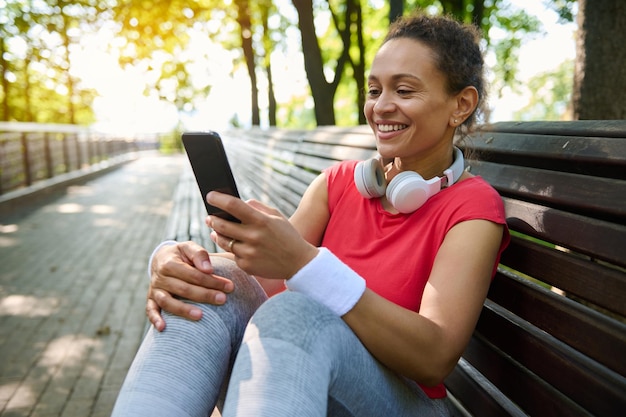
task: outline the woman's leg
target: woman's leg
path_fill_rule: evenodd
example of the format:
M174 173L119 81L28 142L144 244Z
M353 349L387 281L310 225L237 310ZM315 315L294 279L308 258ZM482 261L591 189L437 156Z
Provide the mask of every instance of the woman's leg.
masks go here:
M253 313L267 298L263 290L254 279L236 267L233 262L221 257L212 257L215 274L230 278L235 284L235 291L228 296L228 302L222 306L196 304L203 310L203 317L199 322L190 321L167 313L163 314L167 327L162 333L150 328L133 362L119 395L112 416L174 416L181 417L200 416L205 417L210 415L216 404L223 384L227 379L247 323Z
M240 416L334 416L438 416L448 414L443 400L430 400L416 384L395 374L372 357L352 331L343 321L324 306L300 294L287 292L271 298L255 313L247 329L233 369L223 412L223 417Z

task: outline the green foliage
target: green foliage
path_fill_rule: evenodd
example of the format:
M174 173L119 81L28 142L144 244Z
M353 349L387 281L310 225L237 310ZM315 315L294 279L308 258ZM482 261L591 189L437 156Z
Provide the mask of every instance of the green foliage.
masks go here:
M525 121L532 120L567 120L571 119L571 108L570 107L573 84L574 63L571 59L562 63L555 71L542 73L532 78L528 83L528 88L531 94L528 104L513 115L515 120Z
M549 7L556 11L559 16L560 23L574 22L575 11L578 1L579 0L553 0L547 3L548 7Z
M94 118L91 106L95 92L80 88L80 83L70 71L72 52L79 48L82 32L96 30L97 22L104 9L100 3L88 0L77 1L49 0L45 2L25 2L17 0L0 0L0 35L2 46L0 63L1 93L2 102L0 120L45 122L90 123Z
M297 34L297 16L286 0L282 1L280 13L276 8L277 2L269 0L93 0L30 2L18 0L0 0L0 98L3 102L0 112L1 120L89 123L94 119L92 107L96 93L85 88L72 71L72 54L84 47L82 38L103 28L116 31L109 46L111 54L118 56L121 68L133 68L143 73L144 93L175 104L180 113L193 113L212 91L216 81L209 71L216 61L209 50L196 48L199 42L208 39L228 49L231 62L219 63L230 67L232 73L241 69L245 63L241 47L242 36L252 40L256 76L259 86L267 85L266 68L272 64L270 57L293 52L292 35ZM356 23L346 18L347 0L314 0L313 5L326 80L342 75L334 99L337 125L351 125L359 122L360 109L357 65L369 67L388 26L388 0L362 0L352 3L358 5L364 29L361 35L365 49L359 48ZM483 31L486 49L495 55L496 61L493 85L515 87L518 49L528 36L541 30L538 21L523 10L512 8L507 0L405 0L405 14L419 8L431 13L447 13L467 22L477 22ZM288 102L278 103L277 124L284 127L315 126L315 116L309 96L294 95ZM576 0L552 0L549 4L565 20L572 20ZM340 68L341 74L334 74L345 47L340 35L346 28L350 28L348 64ZM249 18L249 29L241 30L242 16ZM246 121L233 116L232 125L247 125ZM554 100L566 100L565 95L553 90ZM205 69L205 76L193 77ZM277 84L285 81L278 78L273 81Z

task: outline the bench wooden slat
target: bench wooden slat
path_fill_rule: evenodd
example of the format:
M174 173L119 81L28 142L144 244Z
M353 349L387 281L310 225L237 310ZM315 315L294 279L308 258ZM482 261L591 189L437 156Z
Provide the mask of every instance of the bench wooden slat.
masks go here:
M522 278L501 271L495 278L489 291L489 299L511 312L578 350L598 362L621 374L626 374L626 363L621 355L626 351L626 324L625 324L589 309L589 308ZM593 339L593 343L587 342Z
M529 167L555 171L622 179L626 179L626 151L623 138L617 138L573 136L551 136L544 134L526 134L516 133L486 132L471 139L471 149L480 160L507 165Z
M626 152L623 147L624 138L591 137L587 136L549 135L540 132L536 134L504 132L486 132L472 137L470 146L481 160L493 162L507 162L513 165L535 167L541 166L547 169L551 169L551 164L558 164L551 170L562 171L561 167L565 167L564 172L578 172L593 175L593 173L581 170L580 163L584 166L599 165L609 165L609 167L623 166L626 162Z
M590 415L591 414L553 387L548 384L480 335L474 335L464 354L464 360L480 369L486 378L499 389L499 393L491 393L492 396L503 396L516 404L524 410L523 415L547 417L578 416ZM471 393L463 396L463 404L473 404L476 400ZM474 415L482 416L482 404L478 403L472 409Z
M626 300L623 296L626 292L626 278L623 272L586 258L545 246L539 243L513 236L508 250L503 253L501 262L507 266L521 272L572 295L622 316L626 316ZM588 283L594 281L602 284L590 287Z
M626 398L623 394L626 390L626 378L604 367L548 334L488 300L482 313L477 328L477 333L488 340L513 359L554 387L592 414L603 415L611 415L611 411L626 409ZM481 372L488 375L487 371L478 367Z
M472 173L481 175L502 195L561 209L574 213L592 216L599 219L611 219L626 223L626 205L623 200L626 193L626 182L614 179L551 171L539 169L482 162L472 169Z
M507 220L511 229L567 248L579 253L612 263L621 267L626 267L626 258L623 251L626 246L626 226L618 224L591 218L509 198L504 198Z
M466 411L473 415L479 415L482 417L500 417L504 416L519 417L524 417L528 415L522 411L505 396L501 391L479 372L468 362L465 359L461 358L456 368L446 380L446 386L452 396L455 400L462 399L460 407L462 407L461 414Z
M207 213L193 173L190 165L186 165L181 173L179 181L174 193L174 205L168 220L163 238L165 240L172 240L183 241L192 240L213 252L218 251L218 249L210 239L208 227L204 223Z
M496 131L498 134L503 133L517 133L527 135L561 135L570 136L593 137L618 138L623 139L626 131L626 120L579 120L577 121L536 121L514 122L500 122L489 125L484 128L485 131Z
M371 148L353 148L341 145L321 144L310 142L302 142L298 152L301 154L312 155L331 160L332 163L344 160L364 160L376 156L376 151Z
M316 174L304 171L292 165L291 166L277 160L274 160L264 165L256 164L246 164L246 166L234 165L233 168L234 175L238 184L251 184L256 180L256 186L245 189L240 189L240 193L244 199L254 198L268 204L272 203L287 216L292 214L300 199L300 195L302 195L310 182L314 179ZM250 155L250 161L256 161L258 160Z

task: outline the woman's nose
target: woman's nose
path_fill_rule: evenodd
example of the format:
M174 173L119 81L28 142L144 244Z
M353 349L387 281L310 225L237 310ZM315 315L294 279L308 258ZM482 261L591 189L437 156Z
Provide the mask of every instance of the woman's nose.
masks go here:
M387 93L381 93L377 99L375 105L374 103L373 111L379 114L391 112L395 110L395 103L392 99L391 95Z

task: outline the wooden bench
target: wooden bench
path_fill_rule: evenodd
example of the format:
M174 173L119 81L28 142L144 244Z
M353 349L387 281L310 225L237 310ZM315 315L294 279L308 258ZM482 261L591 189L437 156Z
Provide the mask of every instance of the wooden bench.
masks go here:
M626 121L578 121L574 122L543 122L499 123L472 137L473 156L467 160L472 172L482 176L496 188L504 199L509 226L514 236L492 285L474 336L455 370L445 382L459 415L492 416L523 416L624 415L626 401ZM353 128L324 127L309 131L281 130L240 130L221 133L243 198L255 198L279 208L286 216L292 213L306 187L320 170L342 159L364 159L374 155L373 141L368 127ZM177 202L166 237L179 240L193 239L212 249L203 221L205 212L190 169L184 173L175 198Z

